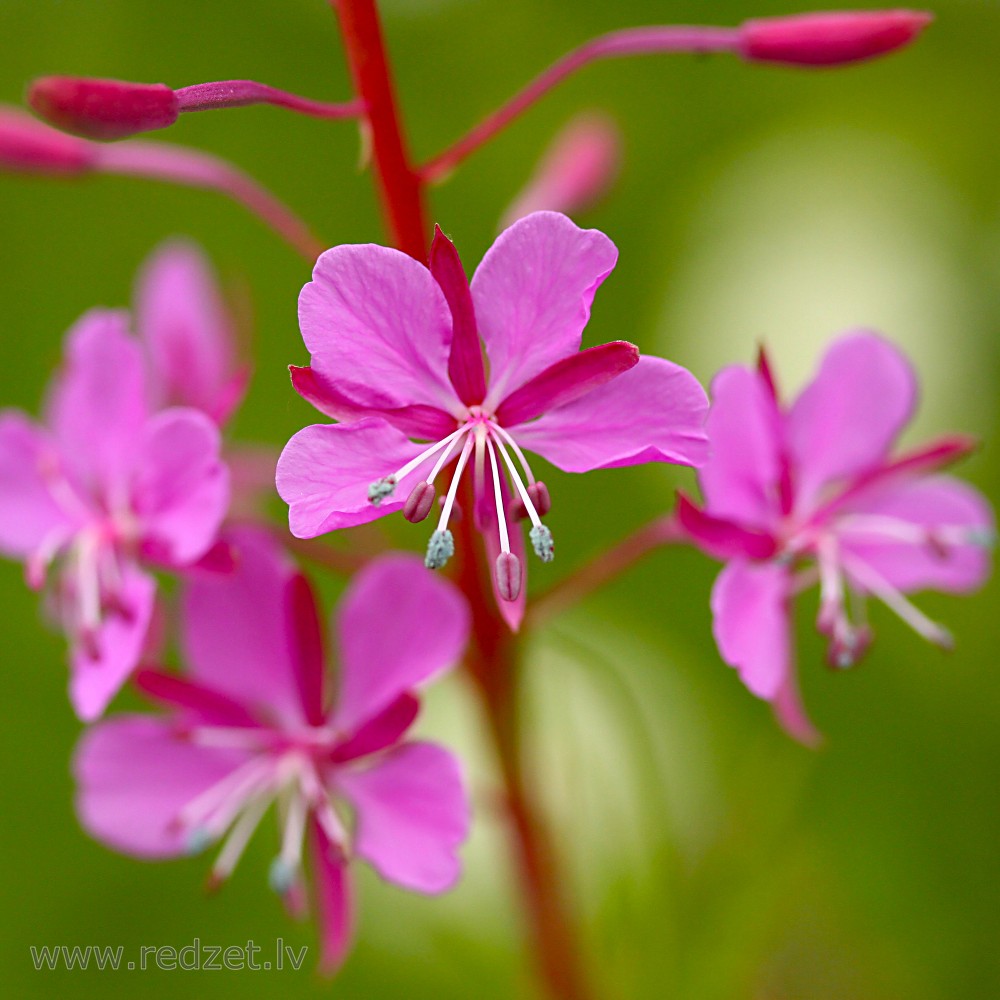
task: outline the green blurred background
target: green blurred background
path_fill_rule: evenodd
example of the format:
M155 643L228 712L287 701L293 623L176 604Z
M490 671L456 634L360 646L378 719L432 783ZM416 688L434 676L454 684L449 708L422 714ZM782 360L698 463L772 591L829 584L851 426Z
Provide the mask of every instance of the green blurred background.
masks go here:
M699 1000L983 1000L1000 995L996 845L1000 695L995 585L969 599L927 594L920 605L954 627L959 649L948 657L925 645L880 607L873 612L879 640L865 664L843 675L826 672L811 626L812 597L803 602L798 641L806 699L828 743L813 753L789 741L713 651L707 599L716 567L693 553L665 550L540 635L529 656L533 758L568 860L591 968L603 997ZM493 239L498 218L553 133L580 107L602 108L620 122L627 160L614 195L579 219L614 238L622 261L597 298L589 342L627 338L685 364L706 383L722 363L750 359L760 339L770 344L787 388L799 386L832 333L860 324L878 327L910 351L924 379L924 407L913 438L956 429L981 436L985 445L963 472L994 496L1000 475L996 438L1000 288L1000 101L996 101L1000 6L991 0L939 0L937 22L912 50L869 66L819 73L746 66L733 58L652 57L591 67L547 99L434 193L434 213L472 265ZM74 821L68 759L80 729L66 701L63 642L45 629L17 565L2 564L4 644L1 990L5 996L291 996L480 998L533 996L504 845L495 822L493 779L467 690L455 679L431 693L423 730L460 746L469 760L479 821L462 887L446 899L418 899L365 876L359 945L333 986L303 972L34 972L28 945L155 945L313 943L310 927L291 925L265 884L275 838L267 831L217 898L202 897L206 859L143 865L88 840ZM304 361L294 302L309 269L270 233L223 198L151 183L106 178L75 183L0 177L0 400L35 412L67 326L90 305L127 305L135 267L161 238L185 232L203 243L231 288L253 300L256 377L235 429L238 438L279 446L314 415L288 388L285 364ZM161 5L122 0L4 0L0 5L0 100L18 101L26 80L41 73L70 73L182 84L243 76L334 101L349 93L333 19L323 0L177 0ZM728 23L801 9L788 1L386 0L384 19L416 152L433 154L560 53L598 32L650 22ZM287 199L332 244L381 238L354 126L307 121L268 108L187 117L166 137L230 157ZM574 477L550 473L559 561L532 574L539 588L667 506L684 473L650 467ZM395 526L399 545L420 548L424 534Z

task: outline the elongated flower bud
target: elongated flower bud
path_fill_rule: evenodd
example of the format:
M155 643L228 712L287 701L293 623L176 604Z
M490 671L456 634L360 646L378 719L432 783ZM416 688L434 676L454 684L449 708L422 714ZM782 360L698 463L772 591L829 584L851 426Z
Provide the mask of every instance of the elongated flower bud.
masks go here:
M162 84L142 84L115 80L52 76L37 79L29 86L26 103L41 117L62 130L91 139L106 140L120 139L148 131L165 128L175 123L179 113L178 100L173 90Z
M747 60L807 66L827 66L847 64L877 57L909 44L932 21L932 15L921 12L898 9L886 11L860 11L806 14L746 21L740 28L740 52Z
M69 176L83 174L94 167L95 154L87 143L52 129L17 109L0 106L0 170L37 174Z

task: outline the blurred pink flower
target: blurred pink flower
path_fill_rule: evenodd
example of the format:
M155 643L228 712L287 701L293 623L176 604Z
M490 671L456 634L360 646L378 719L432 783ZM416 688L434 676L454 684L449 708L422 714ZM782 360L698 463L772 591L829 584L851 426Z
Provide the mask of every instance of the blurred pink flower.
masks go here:
M685 369L656 357L641 356L634 345L619 341L580 351L581 338L596 290L615 266L617 251L609 239L597 230L582 230L558 213L539 212L520 220L498 237L469 284L454 246L438 231L428 268L399 251L373 245L335 247L322 255L299 300L300 323L313 366L291 369L296 390L339 424L306 426L287 443L277 466L277 489L289 505L291 533L303 538L370 521L401 508L411 521L423 520L432 509L435 479L455 456L458 462L424 560L431 569L443 566L455 548L449 525L460 480L471 459L475 500L474 518L495 563L494 589L505 617L515 629L523 613L522 537L512 518L525 514L531 522L530 540L543 562L553 558L552 535L541 519L549 507L548 490L533 475L523 449L532 450L565 471L578 472L661 460L697 466L707 454L703 423L707 402L702 388ZM482 346L491 365L487 379Z
M950 635L911 604L904 594L927 588L961 593L979 586L989 573L988 545L994 534L992 511L984 498L970 486L935 471L969 451L971 441L953 436L892 459L890 453L901 430L911 418L917 398L916 378L899 349L873 333L859 332L838 339L826 353L816 376L790 407L781 406L765 356L757 372L738 365L722 370L712 383L712 406L707 425L713 455L698 473L705 504L701 510L682 497L679 509L681 523L700 548L728 562L711 595L715 637L722 655L753 693L772 702L780 720L791 733L808 742L817 737L800 705L793 665L790 611L793 595L818 580L821 590L817 628L829 638L830 664L848 668L863 654L871 638L862 610L866 596L876 596L927 640L949 646ZM855 618L848 614L848 597L858 606Z
M65 365L52 386L44 426L13 409L0 413L0 552L26 561L29 584L42 587L49 564L58 559L60 571L53 592L56 615L69 636L71 647L70 699L83 719L98 717L137 663L152 615L156 583L141 565L151 563L173 568L194 563L212 546L229 501L228 472L220 459L219 429L199 410L176 407L157 411L152 407L140 344L127 333L127 314L97 309L85 315L68 334Z
M123 716L100 723L83 736L75 757L79 815L88 832L117 850L143 858L174 858L225 838L210 878L216 884L228 877L272 802L282 830L280 851L271 868L271 882L292 910L301 909L305 896L302 868L305 844L311 849L317 909L322 925L322 962L329 971L339 965L349 945L353 918L347 860L353 854L365 859L387 880L418 892L437 893L452 887L461 872L456 850L468 835L469 809L458 763L452 754L435 744L403 740L420 707L412 689L448 668L460 657L468 636L468 612L460 593L446 581L427 575L416 558L396 555L377 560L356 576L342 600L336 619L340 663L334 695L325 665L322 634L312 591L267 533L242 529L231 537L239 556L235 573L192 576L183 596L182 644L189 670L184 676L148 671L138 674L140 687L172 710L167 717ZM342 802L354 812L353 836L342 818Z

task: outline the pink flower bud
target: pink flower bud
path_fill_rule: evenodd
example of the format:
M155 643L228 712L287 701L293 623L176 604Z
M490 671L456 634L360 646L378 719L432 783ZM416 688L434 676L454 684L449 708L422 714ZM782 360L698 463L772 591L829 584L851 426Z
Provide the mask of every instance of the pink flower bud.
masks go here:
M808 66L826 66L846 64L878 57L909 44L933 18L927 13L899 9L886 11L866 11L804 14L747 21L740 27L740 53L748 60Z
M0 170L49 175L72 175L85 173L93 166L95 155L93 148L87 143L50 128L17 109L0 106Z
M53 76L40 78L32 83L27 94L27 103L41 117L62 130L88 138L104 140L122 139L135 134L167 127L176 122L179 111L177 98L173 90L162 84L141 84L112 80Z

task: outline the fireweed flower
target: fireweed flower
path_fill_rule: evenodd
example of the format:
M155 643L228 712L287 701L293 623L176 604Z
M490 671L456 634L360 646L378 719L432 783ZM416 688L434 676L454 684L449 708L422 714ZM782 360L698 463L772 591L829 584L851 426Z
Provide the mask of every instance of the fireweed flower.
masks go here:
M148 377L153 404L158 407L173 405L194 407L203 411L217 423L223 424L243 398L248 378L248 367L238 362L233 320L217 287L210 267L202 252L191 242L173 239L157 248L145 263L140 273L135 299L136 329L145 349Z
M439 231L432 247L429 269L399 251L373 245L335 247L322 255L299 300L300 324L312 362L310 368L292 368L293 385L308 401L340 423L305 427L288 442L277 465L277 490L290 506L290 529L298 537L312 537L402 510L411 522L426 518L434 505L438 479L452 460L456 463L427 548L426 565L443 567L455 548L449 526L462 476L471 468L475 520L494 562L493 586L507 621L516 628L523 610L522 565L523 540L514 519L527 516L534 553L545 562L553 558L553 539L542 519L550 505L548 489L534 476L525 453L532 450L565 471L581 472L658 460L697 466L705 457L705 393L687 370L660 358L641 356L633 344L616 342L579 350L595 292L614 267L618 251L602 232L580 229L562 214L540 211L520 220L499 236L468 283L454 247Z
M127 715L100 722L82 738L75 757L79 816L88 832L118 851L152 860L177 857L222 841L209 882L217 884L231 874L252 834L273 803L280 828L280 849L270 870L270 883L294 911L304 904L303 853L308 849L322 934L324 965L331 970L340 963L349 944L353 920L348 860L355 855L368 861L385 879L417 892L438 893L450 888L461 874L456 851L468 834L469 809L456 757L437 745L404 739L420 708L412 689L455 663L468 637L468 611L460 594L449 582L428 575L413 556L383 556L356 576L342 599L336 619L340 663L335 694L328 683L321 630L311 590L267 533L243 530L232 537L240 556L233 574L193 574L183 596L181 641L189 670L185 675L140 671L138 685L171 710L166 717Z
M190 564L211 548L229 500L228 473L219 456L218 428L198 409L174 407L156 411L151 404L142 349L127 332L127 314L99 309L86 314L68 334L64 365L51 390L43 426L14 409L0 412L0 552L25 560L29 585L42 588L51 563L59 565L50 593L54 613L69 637L71 652L70 696L79 717L90 720L99 715L137 663L153 612L156 583L144 565L174 568Z
M790 407L781 405L765 356L757 371L738 365L722 370L712 383L712 404L707 427L713 455L698 473L705 506L700 510L682 497L678 513L687 533L707 552L728 562L712 589L713 630L721 653L753 693L772 702L780 721L795 736L809 742L817 737L800 706L792 659L791 602L795 594L818 580L821 589L817 629L829 638L829 662L837 669L852 666L871 641L863 610L867 596L880 599L923 637L943 647L951 644L947 630L927 618L903 595L926 588L960 593L981 585L988 573L994 519L986 499L966 484L935 472L971 449L968 439L947 438L891 458L894 442L914 411L918 388L912 368L897 348L873 333L859 332L841 337L828 350L815 377Z

